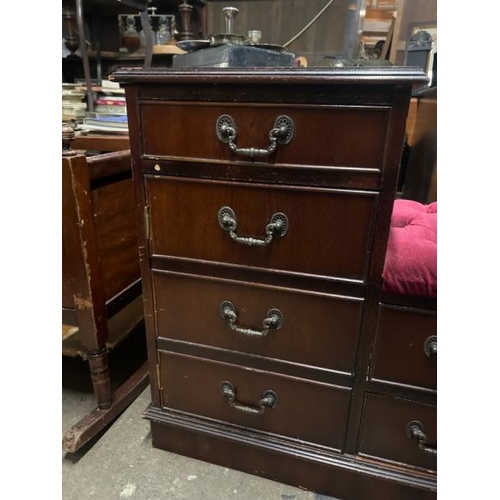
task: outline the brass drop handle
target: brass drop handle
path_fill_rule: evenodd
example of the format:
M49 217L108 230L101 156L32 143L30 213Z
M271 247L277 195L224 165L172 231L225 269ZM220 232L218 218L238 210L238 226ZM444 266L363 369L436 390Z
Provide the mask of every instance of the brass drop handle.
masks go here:
M284 321L284 317L281 311L275 308L269 310L266 317L263 321L263 330L256 330L249 328L242 328L236 324L238 318L236 308L232 302L228 301L223 301L220 306L220 313L223 319L228 320L231 330L248 337L264 337L268 334L270 330L277 330L281 328Z
M227 398L231 407L239 411L249 414L263 414L267 408L272 409L276 407L278 403L278 396L273 390L265 390L256 406L251 406L240 403L236 399L236 391L232 383L228 381L223 381L220 386L220 390L223 397Z
M437 455L437 447L433 447L428 445L426 432L424 426L421 422L417 421L410 421L407 426L407 435L409 438L418 440L418 445L419 449L426 453L433 455Z
M430 336L425 340L424 345L424 351L426 356L431 359L437 359L437 336L433 335L435 336Z
M287 233L288 227L288 219L286 215L280 212L273 214L265 229L266 237L262 239L260 238L238 236L236 233L237 225L238 225L236 215L232 208L226 206L219 209L218 216L219 224L223 230L228 232L234 242L251 246L265 246L271 243L275 237L282 237Z
M286 115L282 115L277 117L273 126L269 133L269 137L270 143L267 149L251 148L239 148L236 143L238 132L237 128L233 119L230 115L222 115L217 119L216 126L216 134L220 141L229 145L230 150L236 154L253 158L258 157L264 157L269 156L276 151L278 144L282 145L286 145L291 142L294 134L294 124L292 119Z

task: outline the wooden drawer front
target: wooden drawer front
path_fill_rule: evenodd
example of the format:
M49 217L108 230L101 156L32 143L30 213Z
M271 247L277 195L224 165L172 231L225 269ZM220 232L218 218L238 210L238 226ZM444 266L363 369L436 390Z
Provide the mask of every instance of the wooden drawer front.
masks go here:
M349 389L299 379L234 365L188 356L162 352L160 361L161 365L162 404L166 407L204 416L222 421L339 449L343 448L350 396ZM266 390L273 390L279 399L276 408L266 408L262 414L247 413L230 406L229 399L221 395L221 382L229 381L234 387L237 402L253 407L258 407L258 403Z
M380 169L382 165L389 113L389 108L334 107L312 107L262 105L181 103L142 103L141 108L143 144L143 154L183 159L190 158L224 161L248 161L252 159L231 152L228 144L220 141L216 134L217 119L222 115L230 115L237 129L236 145L240 148L267 149L270 143L269 134L278 116L285 115L292 119L294 128L292 141L285 145L279 145L272 155L257 160L276 164L360 167Z
M424 348L426 342L430 343L433 337L437 337L437 322L436 313L381 304L379 310L379 318L374 352L373 363L370 373L370 378L401 384L425 388L436 389L437 385L437 357L431 354L427 355Z
M371 394L366 394L363 418L358 450L360 454L376 457L428 469L435 470L437 465L436 455L421 450L417 439L408 437L407 428L409 423L414 421L422 423L427 439L426 446L435 449L437 441L437 421L436 406L418 403L406 400Z
M270 269L363 280L367 273L377 197L376 193L320 189L307 189L262 185L157 177L148 179L147 185L151 233L151 247L153 254L198 259ZM227 205L234 211L237 221L237 236L265 238L265 228L275 213L284 213L288 219L288 231L284 236L276 238L267 246L250 246L233 241L227 231L223 230L218 221L219 210Z
M309 293L281 288L248 284L169 273L154 273L155 305L158 336L233 350L350 373L354 370L355 354L362 308L362 299L340 298L330 295ZM237 315L236 327L250 329L257 334L266 331L263 322L271 309L277 309L283 314L283 323L279 329L270 329L265 336L247 336L232 329L228 319L224 319L220 312L221 304L229 300L235 307Z

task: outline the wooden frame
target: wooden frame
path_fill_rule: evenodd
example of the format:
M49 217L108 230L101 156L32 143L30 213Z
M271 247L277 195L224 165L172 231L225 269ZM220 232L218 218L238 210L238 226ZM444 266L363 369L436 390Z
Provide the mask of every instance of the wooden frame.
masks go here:
M142 297L137 240L134 197L131 174L130 154L129 150L88 157L65 148L62 160L62 309L63 355L78 356L88 360L92 382L97 401L97 408L68 431L63 439L63 451L73 452L80 448L105 427L129 405L148 384L146 365L142 367L113 393L108 362L108 350L114 347L143 321Z

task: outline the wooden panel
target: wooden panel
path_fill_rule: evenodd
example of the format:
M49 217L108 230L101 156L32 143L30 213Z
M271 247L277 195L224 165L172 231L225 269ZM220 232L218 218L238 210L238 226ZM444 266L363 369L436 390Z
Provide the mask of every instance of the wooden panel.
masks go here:
M227 114L232 117L237 129L236 145L240 148L252 148L267 149L270 143L269 134L278 116L287 114L294 122L294 137L288 145L278 145L275 154L257 161L274 164L336 166L373 168L382 169L387 125L389 118L389 108L374 109L351 107L304 107L284 106L232 105L228 103L207 105L196 103L169 104L150 103L141 105L143 144L143 154L158 155L173 158L252 161L247 157L231 153L228 144L220 141L216 134L216 124L219 117Z
M337 387L279 375L268 372L186 356L161 352L160 357L163 406L174 409L196 414L242 426L261 430L339 449L343 447L350 395L350 390ZM245 405L256 406L266 390L273 390L279 397L278 405L272 409L267 409L260 415L246 413L231 407L228 399L221 395L220 386L223 381L230 381L235 389L237 401Z
M209 462L291 485L317 493L305 493L306 497L311 496L319 500L324 495L331 495L337 499L354 500L437 500L436 479L434 475L416 476L400 468L387 473L383 468L371 465L368 460L356 460L349 456L315 453L300 447L286 448L274 439L250 436L248 432L220 426L213 428L189 420L185 423L177 414L170 418L163 411L160 415L149 408L144 415L151 420L152 442L155 447Z
M437 335L437 322L436 313L396 307L380 304L379 315L373 360L370 372L370 378L419 387L437 389L437 360L428 358L424 351L424 343L428 337Z
M366 394L362 425L358 449L360 454L383 458L392 461L420 467L436 471L437 463L436 455L432 455L420 450L416 439L410 439L406 431L408 423L419 420L425 427L429 446L436 447L437 423L436 406L428 405L395 398L370 394Z
M134 192L132 179L128 179L103 186L91 192L94 215L94 222L105 291L106 300L110 299L140 277Z
M128 135L119 136L115 135L107 135L92 134L90 135L77 135L71 145L73 149L88 151L86 150L109 151L118 151L130 148L130 144Z
M355 355L362 309L362 299L336 297L331 295L308 293L301 291L192 276L156 272L154 276L155 302L157 329L157 336L223 348L351 373L354 369ZM242 328L250 328L257 331L263 331L263 321L270 309L278 308L284 316L283 325L279 330L272 330L264 337L247 337L230 329L228 321L223 319L219 312L220 304L229 299L236 307L238 316L237 325Z
M289 188L266 185L218 182L157 177L147 180L148 202L150 207L151 253L252 266L275 270L284 270L362 280L366 277L377 194L369 192ZM242 236L265 237L265 228L274 213L284 212L289 220L289 230L282 238L276 238L267 246L249 246L236 243L218 223L218 212L224 205L234 209L238 222L237 233Z
M418 99L418 110L414 130L412 147L410 152L404 184L402 198L417 201L424 204L428 204L437 200L437 187L436 183L437 169L437 87L428 91Z
M93 186L97 182L101 183L106 182L106 179L131 178L132 174L131 169L131 158L129 150L121 150L123 151L118 151L91 156L87 157L87 161L91 183Z

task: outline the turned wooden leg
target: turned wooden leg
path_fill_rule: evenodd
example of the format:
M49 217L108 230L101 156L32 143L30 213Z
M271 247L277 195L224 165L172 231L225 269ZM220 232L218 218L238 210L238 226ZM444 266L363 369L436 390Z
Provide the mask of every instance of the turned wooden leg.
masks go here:
M68 7L64 7L62 13L62 17L64 21L66 30L65 43L66 47L69 49L72 56L78 48L79 44L76 25L76 14L75 10Z
M91 378L95 394L96 395L99 408L104 410L110 408L112 403L110 379L110 373L108 363L108 358L106 349L99 351L88 351L86 357L89 363Z
M76 152L71 147L71 143L75 138L75 134L74 130L70 125L63 123L62 126L62 157L72 156L76 156Z

